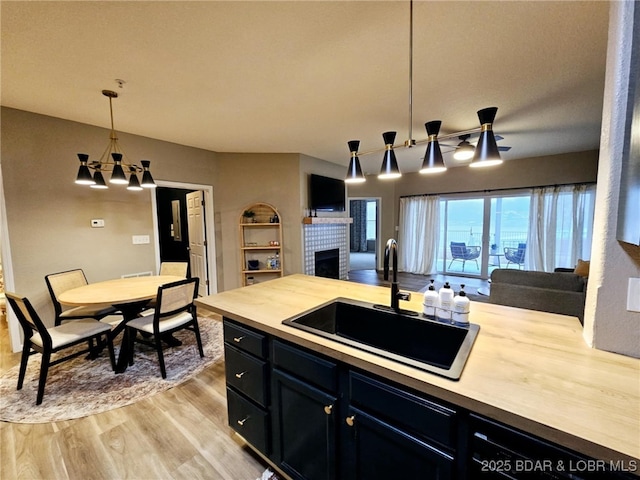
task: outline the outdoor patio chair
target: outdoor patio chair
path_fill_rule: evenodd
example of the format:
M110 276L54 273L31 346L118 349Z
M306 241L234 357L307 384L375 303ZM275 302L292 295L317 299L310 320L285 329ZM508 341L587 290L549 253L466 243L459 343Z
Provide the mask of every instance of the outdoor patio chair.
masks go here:
M449 267L450 268L453 262L457 260L463 262L462 271L464 271L466 261L474 260L478 269L479 267L477 260L480 254L481 248L480 246L469 246L468 248L464 242L450 242L450 246L452 258Z
M508 262L505 268L509 268L509 264L514 264L521 268L524 264L526 249L526 243L519 243L518 248L504 247L504 255Z

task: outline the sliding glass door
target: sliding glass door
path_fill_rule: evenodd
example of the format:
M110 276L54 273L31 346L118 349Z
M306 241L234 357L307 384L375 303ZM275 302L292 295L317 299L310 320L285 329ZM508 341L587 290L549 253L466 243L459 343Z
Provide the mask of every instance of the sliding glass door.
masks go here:
M441 226L438 259L438 271L448 274L488 277L494 268L523 268L529 224L529 194L516 196L491 196L471 198L442 199L440 205Z
M483 260L483 244L485 208L485 201L481 198L472 198L470 199L442 199L440 205L441 229L440 233L439 269L445 273L454 274L465 274L475 276L480 276L482 272Z

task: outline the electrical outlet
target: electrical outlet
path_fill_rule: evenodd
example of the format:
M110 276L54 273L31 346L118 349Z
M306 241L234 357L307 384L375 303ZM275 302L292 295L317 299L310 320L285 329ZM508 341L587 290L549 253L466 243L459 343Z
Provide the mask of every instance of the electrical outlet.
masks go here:
M628 284L627 303L627 310L634 312L640 312L640 278L629 278Z
M103 228L105 225L104 219L92 219L91 222L91 227L94 228Z

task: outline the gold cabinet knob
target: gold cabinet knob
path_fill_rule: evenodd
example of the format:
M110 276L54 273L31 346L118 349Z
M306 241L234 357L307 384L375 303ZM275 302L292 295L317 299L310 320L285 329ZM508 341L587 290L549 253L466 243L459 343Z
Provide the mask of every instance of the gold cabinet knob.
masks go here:
M345 420L348 426L353 427L355 423L355 415L354 415L347 417L346 420Z
M333 405L327 405L325 406L324 407L324 411L327 415L331 415L332 411Z
M245 418L241 420L237 420L237 424L240 426L243 426L246 421L251 417L249 416L245 417Z
M239 336L241 337L235 337L233 338L234 342L239 343L246 337L242 336Z
M241 379L244 374L248 372L244 371L243 372L237 373L235 375L236 378Z

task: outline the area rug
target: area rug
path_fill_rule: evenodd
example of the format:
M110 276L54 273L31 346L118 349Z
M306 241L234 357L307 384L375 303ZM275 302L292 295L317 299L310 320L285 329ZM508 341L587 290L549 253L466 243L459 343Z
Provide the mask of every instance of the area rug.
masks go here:
M173 335L183 343L177 347L167 347L164 351L167 379L162 379L155 349L136 342L134 364L121 374L115 374L112 370L106 350L96 360L87 360L83 355L50 368L42 404L36 405L37 387L41 356L37 354L30 357L23 387L20 391L16 390L19 364L0 375L0 421L20 423L42 423L80 418L128 405L177 386L223 358L223 345L222 322L208 318L198 318L205 356L200 358L194 334L184 329ZM121 335L115 339L116 356L118 354Z

